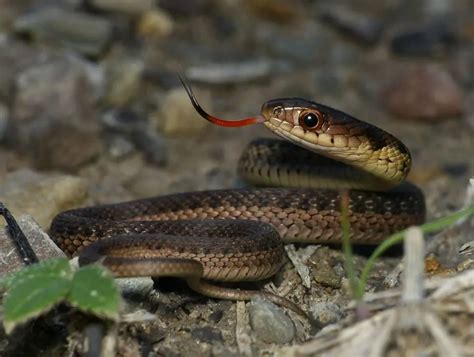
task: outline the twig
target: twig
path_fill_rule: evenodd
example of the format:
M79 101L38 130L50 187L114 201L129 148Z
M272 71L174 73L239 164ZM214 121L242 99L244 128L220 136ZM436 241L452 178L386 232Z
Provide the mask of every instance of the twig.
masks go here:
M236 306L236 340L240 356L252 356L251 339L248 333L249 325L249 319L247 311L246 312L245 302L241 301L237 301Z
M302 260L298 255L296 252L295 248L296 247L292 244L288 245L285 245L285 249L288 256L295 268L302 281L303 286L307 288L311 288L311 283L310 272L308 267Z
M39 260L33 249L29 243L26 237L13 216L10 212L1 201L0 203L0 213L4 218L6 222L9 233L12 240L16 246L25 265L30 265L38 262Z

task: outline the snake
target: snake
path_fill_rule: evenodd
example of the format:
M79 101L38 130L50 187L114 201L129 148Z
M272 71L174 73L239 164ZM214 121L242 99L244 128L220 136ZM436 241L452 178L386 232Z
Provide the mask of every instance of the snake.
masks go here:
M280 270L285 260L284 243L340 243L343 236L341 202L346 202L351 244L377 245L389 235L412 225L421 224L425 218L424 194L418 187L405 181L411 166L411 154L402 142L388 132L331 107L312 101L299 98L272 99L264 103L260 115L236 120L226 120L210 115L202 108L188 83L180 78L194 108L200 116L216 125L233 128L262 124L281 139L262 138L252 141L244 151L238 163L239 176L249 185L239 188L179 193L112 204L105 204L69 210L58 214L51 223L50 234L58 246L70 256L79 255L79 265L99 262L110 270L115 277L166 276L185 279L190 288L199 293L215 299L249 300L257 296L263 296L280 305L304 314L298 304L271 292L228 287L225 283L263 280L271 277Z

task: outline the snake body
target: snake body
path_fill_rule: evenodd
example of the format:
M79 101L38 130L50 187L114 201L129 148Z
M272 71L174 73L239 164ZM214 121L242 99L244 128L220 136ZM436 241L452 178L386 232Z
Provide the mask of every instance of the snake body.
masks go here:
M129 276L171 276L185 278L192 289L215 298L246 300L256 295L265 295L276 303L300 312L299 307L285 299L270 293L247 290L238 290L212 285L208 281L244 281L265 279L276 273L282 265L284 252L283 244L287 242L322 243L339 243L342 238L340 216L341 188L348 189L350 177L359 190L349 190L349 213L351 242L362 244L377 244L390 234L409 226L423 222L425 214L424 199L420 189L403 181L410 169L411 157L405 146L393 136L380 129L358 120L344 113L317 103L296 98L272 100L264 104L261 116L228 122L211 116L201 108L189 87L184 84L193 104L202 116L219 125L236 126L263 122L273 132L289 141L261 139L250 144L239 162L239 172L244 179L258 185L287 187L272 187L218 190L175 194L120 203L76 209L60 213L52 222L50 233L60 248L72 255L79 254L80 265L100 261L118 277ZM323 184L322 190L313 187ZM343 163L335 163L333 158Z

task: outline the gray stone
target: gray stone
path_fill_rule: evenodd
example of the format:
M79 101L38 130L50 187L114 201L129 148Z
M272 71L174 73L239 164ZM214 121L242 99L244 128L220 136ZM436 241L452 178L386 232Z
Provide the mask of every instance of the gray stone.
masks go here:
M317 324L319 328L325 327L327 325L335 323L342 319L344 316L342 309L337 305L331 302L323 302L321 303L316 303L311 305L310 309L312 316Z
M160 136L150 128L149 122L142 116L134 112L126 110L112 110L105 113L102 119L103 124L106 129L109 146L109 151L113 157L118 158L126 156L132 153L134 149L140 150L144 155L147 161L155 165L162 166L167 163L168 152L166 144Z
M205 326L203 327L198 327L191 330L191 335L193 338L202 342L211 343L219 342L223 342L223 337L221 331L215 328L209 326Z
M344 6L336 5L325 10L322 15L322 19L342 33L364 44L371 45L375 45L381 37L383 30L383 23L373 18L367 16L361 13L356 12L351 9Z
M65 253L60 250L44 231L40 227L36 221L29 215L14 216L15 217L19 225L40 261L47 259L59 257L65 257ZM20 269L24 267L24 263L18 251L16 246L7 232L7 229L1 225L0 232L0 277L6 274ZM10 209L8 205L5 206Z
M137 297L146 298L153 288L154 283L151 277L138 277L134 278L124 278L116 279L116 282L120 289L122 293L125 297Z
M458 41L457 34L456 34L452 25L448 25L444 23L435 23L424 27L407 31L406 28L404 31L397 34L391 39L391 50L398 55L411 56L433 56L438 54L447 53L455 46Z
M155 6L155 0L91 0L87 3L93 7L101 10L121 13L132 16L137 16L149 11L153 10Z
M195 81L212 84L220 84L218 85L242 83L262 79L267 77L271 74L272 68L270 61L264 60L256 60L252 61L231 63L215 63L203 66L199 66L191 67L185 72L188 79Z
M123 107L136 98L140 91L141 80L144 67L144 63L140 59L124 58L114 58L114 59L106 63L107 85L106 95L104 101L106 105L118 107Z
M9 112L7 107L2 103L0 103L0 144L4 139L6 135L8 122L9 116Z
M400 117L418 119L429 121L437 121L442 120L448 117L458 116L464 112L463 106L464 94L461 87L456 83L451 74L438 65L432 64L411 66L402 73L398 75L394 82L382 91L381 96L387 109L393 113Z
M30 66L19 73L15 83L15 96L11 116L8 142L11 147L29 156L36 167L44 168L74 169L95 157L101 149L100 134L100 128L96 119L97 115L94 105L99 86L91 80L91 71L89 67L81 66L84 62L71 55L62 56L46 56L43 61Z
M335 288L341 288L341 281L342 277L337 274L336 273L331 266L327 260L321 260L317 262L313 262L314 266L312 270L313 272L313 277L316 282L324 286Z
M96 56L100 55L110 43L112 36L112 25L107 19L84 13L74 12L68 11L60 8L50 7L44 7L28 13L17 18L14 25L16 31L22 33L28 33L35 39L39 41L56 44L76 51L85 55Z
M0 183L0 201L4 203L14 215L31 214L43 229L47 229L53 217L58 213L69 208L75 207L85 200L87 196L87 186L83 179L77 177L65 175L49 176L43 174L39 174L27 169L23 169L11 173L5 176Z
M12 96L12 87L17 74L22 70L38 60L38 57L42 55L42 50L37 50L18 41L15 41L5 37L0 36L0 97L10 100Z
M248 308L249 312L251 326L257 337L264 342L269 343L274 343L283 344L292 341L295 335L295 326L289 317L276 305L262 298L258 297L251 301Z

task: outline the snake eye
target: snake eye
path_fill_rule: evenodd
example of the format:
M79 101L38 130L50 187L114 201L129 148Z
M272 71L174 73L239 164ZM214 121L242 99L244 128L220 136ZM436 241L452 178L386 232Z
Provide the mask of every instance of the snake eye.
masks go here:
M317 127L320 121L320 117L316 113L312 112L309 112L305 114L300 118L300 124L302 124L302 126L309 128L313 128Z

